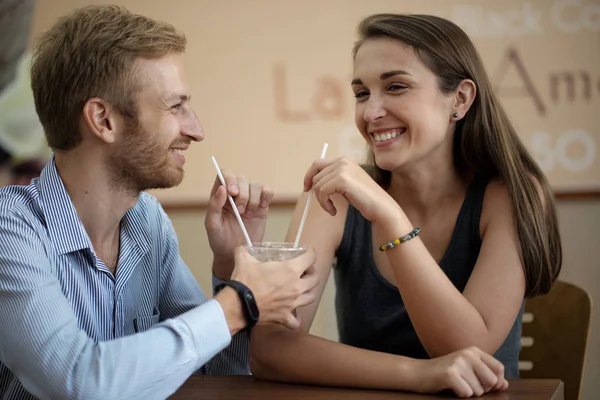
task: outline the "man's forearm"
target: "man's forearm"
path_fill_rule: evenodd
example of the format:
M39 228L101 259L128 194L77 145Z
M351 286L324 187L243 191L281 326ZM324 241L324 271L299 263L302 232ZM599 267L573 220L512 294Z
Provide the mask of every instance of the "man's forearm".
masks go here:
M246 330L242 330L233 337L230 344L225 349L220 352L207 363L204 369L204 373L208 375L250 375L249 349L250 345L250 331Z
M36 327L31 322L6 324L1 331L3 339L1 345L2 361L15 373L26 389L38 398L84 398L88 399L149 397L165 398L172 394L192 373L230 343L230 336L218 303L212 300L178 317L164 322L144 332L110 341L96 343L75 325L74 321L61 324L48 323L48 328L43 326L47 320L57 317L56 312L50 312L43 321L36 321ZM15 319L7 315L11 312L5 308L0 319L5 323ZM156 381L160 384L148 384Z

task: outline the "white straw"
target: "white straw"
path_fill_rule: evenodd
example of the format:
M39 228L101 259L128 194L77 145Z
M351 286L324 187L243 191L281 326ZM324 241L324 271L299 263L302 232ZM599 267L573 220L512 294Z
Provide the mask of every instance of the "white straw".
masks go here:
M302 232L307 216L308 211L311 203L312 197L312 189L307 200L301 221L299 227L296 238L294 244L294 248L298 247L299 241L301 237ZM327 150L328 144L329 143L324 143L320 157L320 159L324 159Z
M227 186L221 171L214 156L212 156L212 161L217 173L220 180L225 189L228 194L228 198L231 206L239 224L242 231L249 247L253 247L250 239L242 220L236 205L232 197L229 193Z

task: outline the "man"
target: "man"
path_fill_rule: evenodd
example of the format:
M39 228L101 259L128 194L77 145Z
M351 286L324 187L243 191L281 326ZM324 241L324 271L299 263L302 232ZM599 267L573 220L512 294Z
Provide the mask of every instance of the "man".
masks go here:
M295 330L299 325L291 310L314 301L312 290L318 283L314 269L315 253L311 250L295 260L279 263L259 263L240 247L239 225L227 205L227 190L235 198L252 240L262 240L272 189L225 173L228 190L216 182L211 194L205 223L214 257L214 286L227 279L229 283L208 302L194 278L180 258L174 229L157 200L142 191L153 188L167 188L179 184L183 177L184 152L192 141L201 141L205 136L190 103L190 95L184 79L180 56L185 50L186 38L172 27L114 6L85 7L62 19L43 36L33 55L31 79L36 109L54 155L39 177L27 186L8 186L0 191L0 399L61 398L110 399L165 398L174 392L192 373L248 373L249 329L259 319L259 323L279 323Z

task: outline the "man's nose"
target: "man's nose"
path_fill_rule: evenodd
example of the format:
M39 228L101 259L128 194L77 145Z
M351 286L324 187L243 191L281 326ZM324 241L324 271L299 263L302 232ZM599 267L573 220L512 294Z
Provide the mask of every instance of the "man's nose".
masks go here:
M190 138L194 141L199 142L203 140L205 136L203 128L193 109L187 108L186 112L181 123L181 134Z

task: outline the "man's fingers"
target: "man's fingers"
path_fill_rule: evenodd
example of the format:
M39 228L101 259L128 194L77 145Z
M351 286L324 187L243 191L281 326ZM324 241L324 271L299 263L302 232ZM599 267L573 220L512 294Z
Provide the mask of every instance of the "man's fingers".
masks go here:
M274 196L274 192L273 188L267 185L263 185L262 189L260 202L259 204L260 208L267 208L269 207Z
M310 270L311 267L315 264L316 260L316 253L313 247L311 245L304 253L297 257L292 260L290 260L292 268L294 269L298 276L302 276L303 273Z
M302 287L301 285L302 292L307 292L311 291L317 287L320 281L320 276L316 273L310 273L312 274L307 274L302 277L301 279Z
M223 208L227 201L227 197L226 193L225 188L221 186L216 191L209 199L205 221L206 229L214 229L219 226L220 226L220 222Z
M257 211L261 201L262 188L262 184L258 183L249 183L249 196L248 201L246 207L246 211L244 215L249 218L253 216L253 214Z
M294 330L298 329L300 325L300 324L297 318L290 312L286 316L282 322L282 325L289 329Z
M311 290L312 291L309 291L305 292L298 297L296 301L295 308L303 307L311 304L315 301L316 297L316 296L315 292Z

